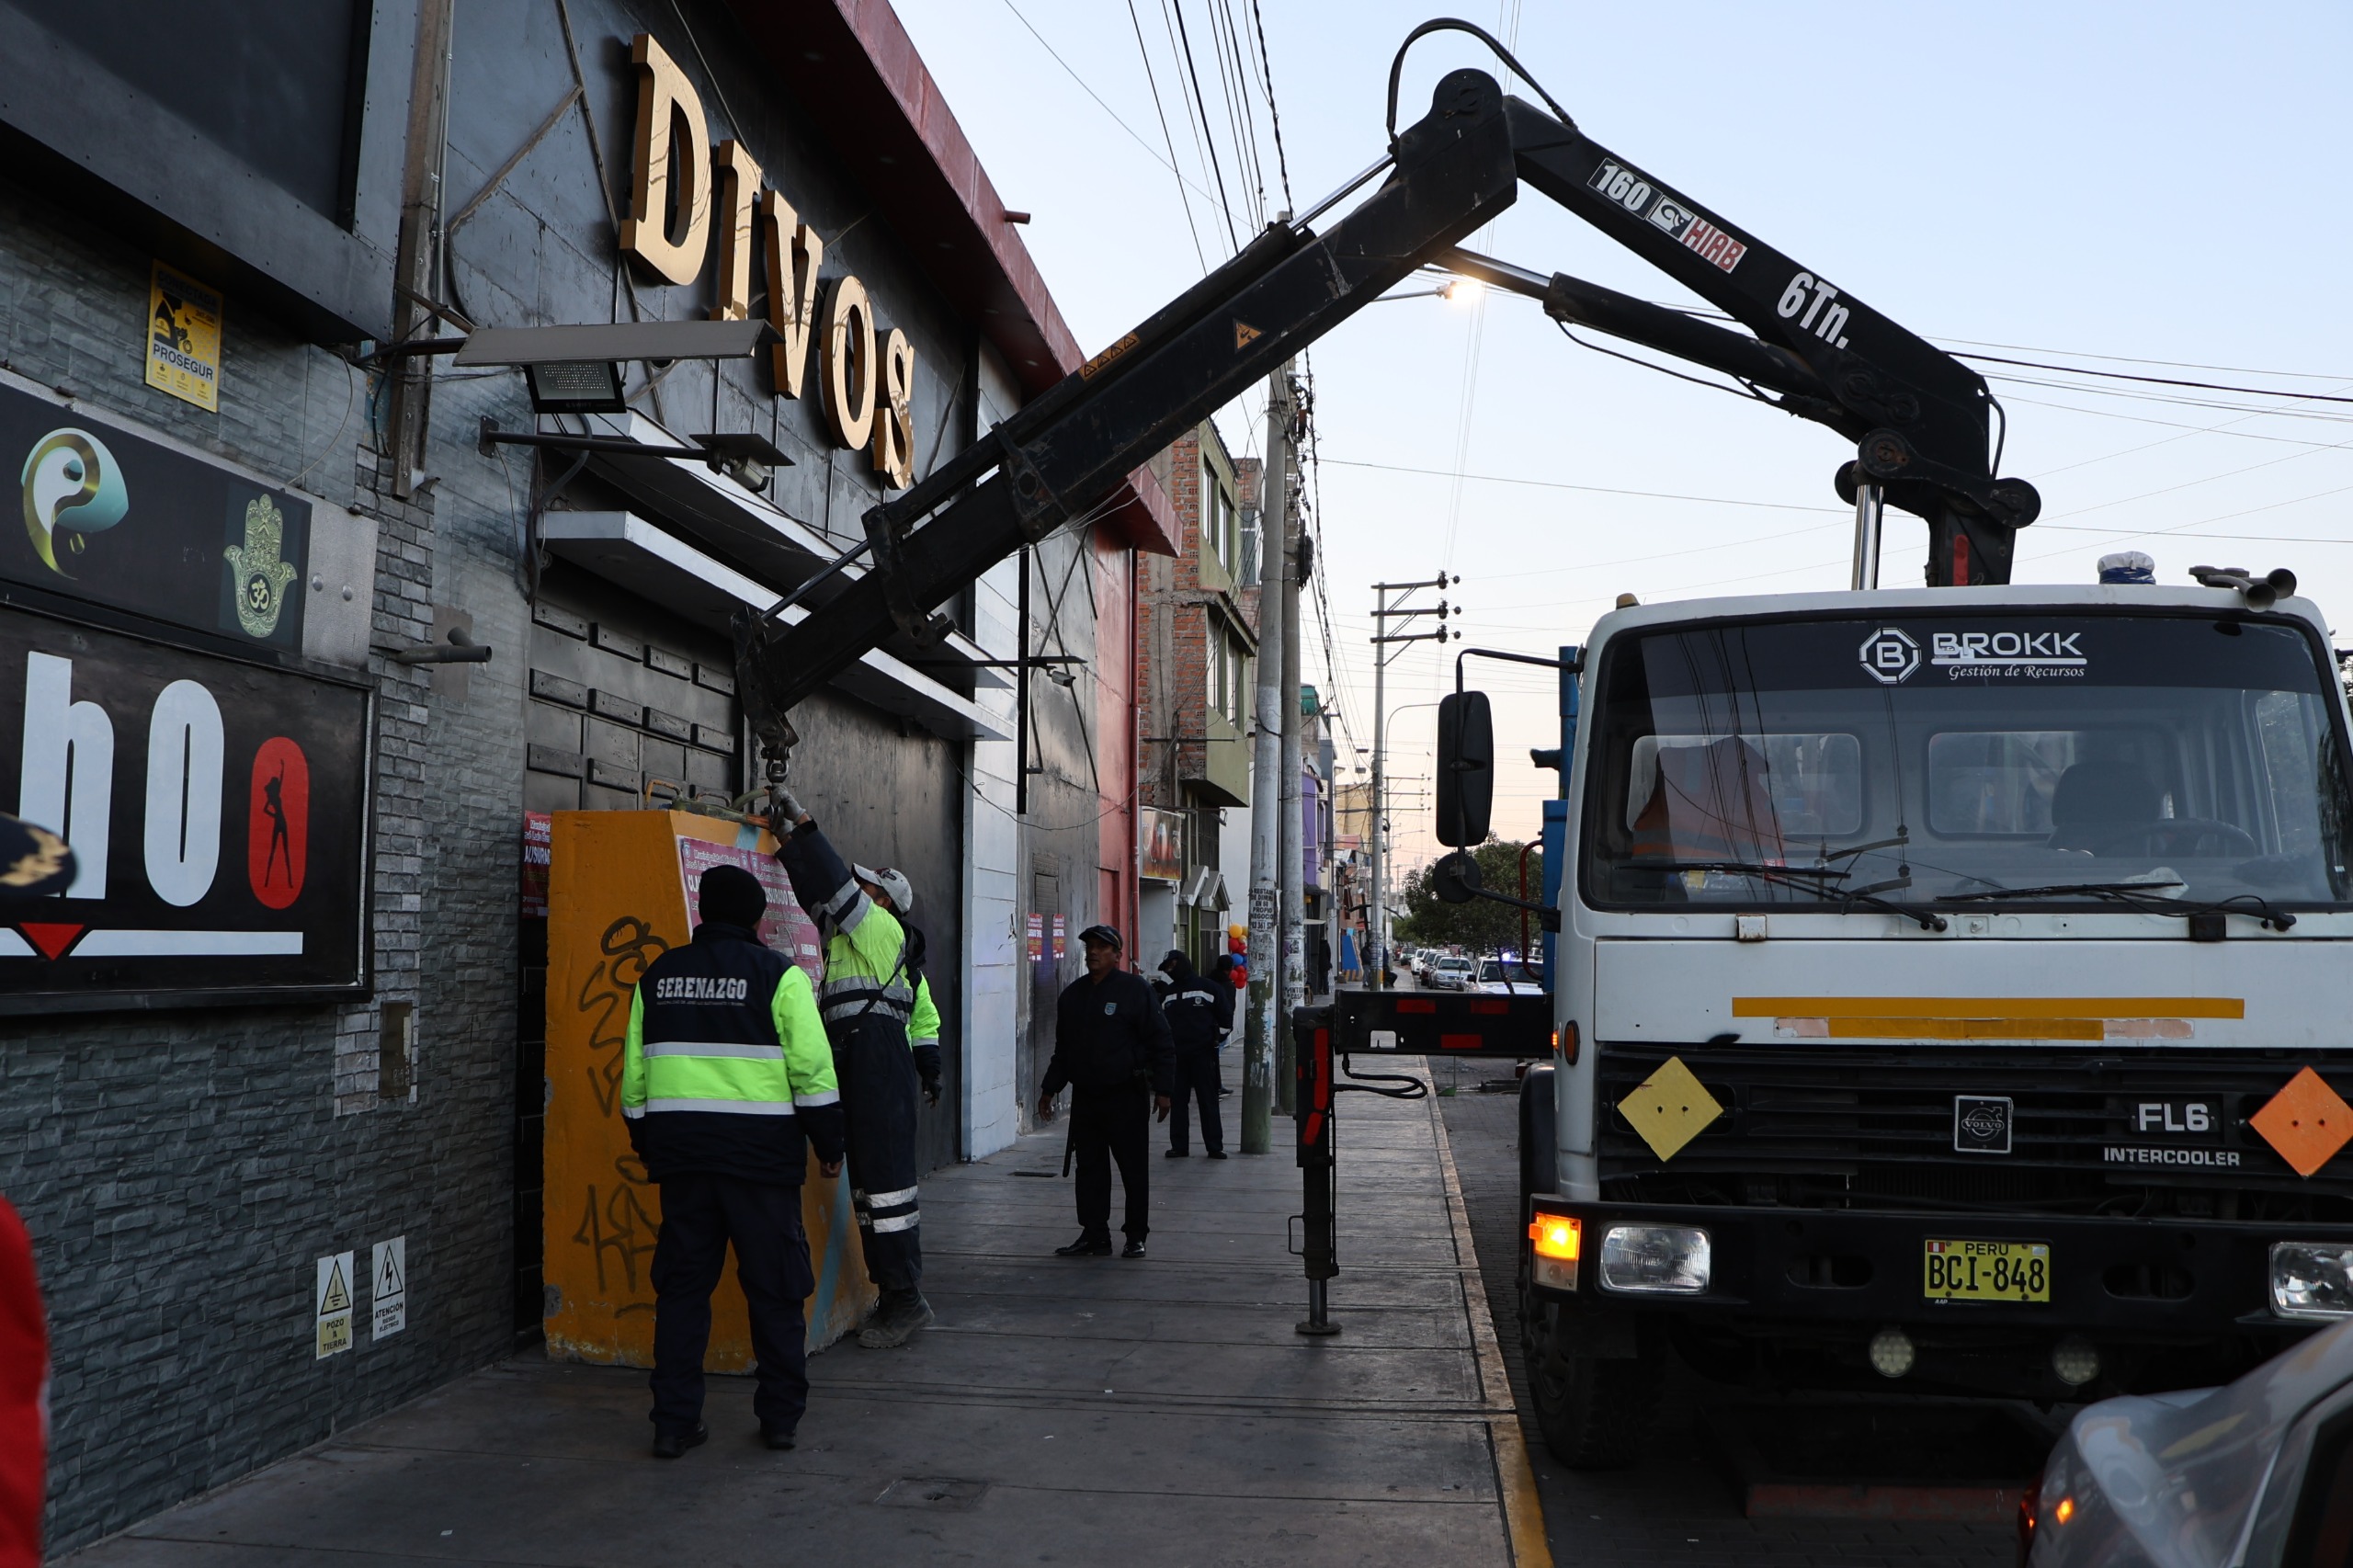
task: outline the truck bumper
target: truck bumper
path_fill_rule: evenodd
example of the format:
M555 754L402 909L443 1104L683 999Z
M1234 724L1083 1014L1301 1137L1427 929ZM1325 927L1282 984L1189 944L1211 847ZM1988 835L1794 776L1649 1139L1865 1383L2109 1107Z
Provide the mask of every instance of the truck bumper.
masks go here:
M1531 1199L1532 1215L1563 1215L1581 1221L1577 1289L1537 1288L1538 1300L1561 1303L1576 1315L1663 1314L1733 1330L1809 1329L1834 1339L1893 1324L1921 1331L1922 1340L2051 1339L2074 1332L2105 1343L2200 1344L2255 1335L2276 1344L2327 1324L2282 1318L2272 1311L2269 1249L2279 1241L2353 1243L2353 1225L2273 1223L1590 1203L1541 1195ZM1927 1244L1932 1241L2037 1242L2050 1248L2049 1301L1933 1300L1926 1290ZM1611 1290L1599 1264L1606 1233L1619 1224L1689 1227L1708 1233L1711 1265L1705 1291L1680 1295Z

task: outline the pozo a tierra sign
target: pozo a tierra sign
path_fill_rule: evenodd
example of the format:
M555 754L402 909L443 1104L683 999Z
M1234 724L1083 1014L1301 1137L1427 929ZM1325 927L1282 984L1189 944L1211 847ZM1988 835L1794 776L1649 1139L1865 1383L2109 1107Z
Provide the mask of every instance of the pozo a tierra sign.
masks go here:
M781 340L772 348L777 393L792 399L802 395L814 335L821 404L828 434L843 449L865 449L886 486L903 489L913 483L911 394L915 352L902 330L879 330L870 296L858 277L844 274L821 291L819 273L825 242L775 189L764 187L763 169L741 143L730 138L712 147L706 116L693 85L651 35L639 34L631 50L639 86L630 213L619 229L622 252L673 285L691 285L701 276L712 249L718 252L716 319L746 319L750 313L756 247L767 269L767 314Z

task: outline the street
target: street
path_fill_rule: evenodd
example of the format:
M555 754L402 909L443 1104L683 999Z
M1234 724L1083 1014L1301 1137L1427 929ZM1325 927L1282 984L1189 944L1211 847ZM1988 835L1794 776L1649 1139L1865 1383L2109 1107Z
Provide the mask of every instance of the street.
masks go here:
M1832 1518L1745 1518L1720 1469L1707 1460L1700 1422L1709 1412L1744 1402L1677 1364L1670 1372L1668 1407L1648 1434L1638 1463L1628 1471L1572 1472L1547 1453L1529 1411L1513 1297L1516 1243L1523 1228L1518 1217L1517 1095L1480 1091L1481 1083L1512 1084L1514 1062L1472 1061L1431 1063L1439 1098L1498 1337L1505 1346L1555 1562L1603 1565L1665 1563L1732 1564L1830 1562L1915 1568L1995 1568L2017 1560L2013 1522ZM1837 1414L1784 1402L1790 1444L1840 1426Z

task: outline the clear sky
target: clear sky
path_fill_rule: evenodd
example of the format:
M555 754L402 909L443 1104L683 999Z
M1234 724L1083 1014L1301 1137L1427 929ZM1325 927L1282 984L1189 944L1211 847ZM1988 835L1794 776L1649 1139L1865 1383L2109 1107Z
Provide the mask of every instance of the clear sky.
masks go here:
M2353 13L2346 5L1905 4L1653 4L1629 7L1464 0L1456 13L1501 35L1588 135L1940 345L2093 369L2353 397L2353 328L2333 290L2349 257L2344 81ZM1524 299L1413 299L1370 307L1314 350L1323 557L1336 683L1311 622L1309 677L1336 694L1355 743L1371 736L1370 583L1459 573L1467 642L1549 653L1583 634L1622 590L1660 599L1844 587L1852 520L1830 483L1850 449L1828 430L1575 347ZM1395 47L1432 0L893 0L1007 204L1036 214L1025 235L1084 350L1103 347L1213 266L1284 202L1264 80L1270 75L1295 205L1304 209L1381 153L1385 79ZM2353 406L1981 365L2011 416L2004 473L2032 479L2045 497L2041 522L2019 537L2017 581L2088 582L2103 551L2143 548L2176 583L2193 562L2292 568L2326 611L2353 617ZM1568 272L1651 299L1694 303L1664 277L1531 191L1472 244L1536 270ZM1497 699L1499 833L1529 837L1554 778L1509 760L1555 738L1549 672L1472 662L1472 677ZM1413 645L1391 666L1392 775L1427 778L1435 711L1426 705L1452 681L1434 649ZM1417 44L1405 73L1400 120L1418 118L1439 74L1464 64L1505 74L1471 39L1443 35ZM1927 536L1917 518L1890 513L1883 584L1915 582ZM1404 860L1430 852L1421 786L1401 782L1392 818ZM1237 450L1263 444L1256 400L1218 420Z

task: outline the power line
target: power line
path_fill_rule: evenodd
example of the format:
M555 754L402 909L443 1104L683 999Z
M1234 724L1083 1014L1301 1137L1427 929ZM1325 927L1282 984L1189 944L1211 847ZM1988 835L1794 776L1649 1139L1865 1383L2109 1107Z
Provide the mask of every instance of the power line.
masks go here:
M2006 358L1955 350L1955 358L2079 376L2217 392L2347 404L2353 404L2353 396L2277 389L2267 389L2182 379L2143 375Z
M1233 247L1237 252L1242 248L1233 226L1232 208L1209 123L1205 97L1202 92L1185 20L1183 0L1167 0L1168 7L1173 8L1177 37L1181 43L1187 73L1190 81L1194 105L1206 142L1209 161L1217 183L1222 211Z
M2200 369L2226 373L2345 382L2353 380L2344 375L2294 371L2141 358L1939 336L1931 340L1940 344L1958 344L1973 347L2004 349L2010 352L2041 354L2177 369Z
M1296 210L1291 195L1285 151L1270 69L1270 54L1267 45L1259 0L1249 0L1257 40L1257 55L1269 113L1273 139L1278 155L1279 167L1286 210Z
M1170 158L1165 159L1110 106L1036 28L1010 0L1002 0L1006 7L1065 73L1124 131L1142 146L1155 162L1161 162L1174 173L1182 184L1191 184L1173 161L1173 147ZM1201 193L1206 199L1209 193L1205 190Z
M1199 265L1204 275L1210 270L1186 189L1187 182L1176 165L1173 138L1165 122L1165 108L1157 87L1156 79L1134 7L1134 0L1127 0L1131 23L1168 153L1168 166L1178 181L1180 200Z

